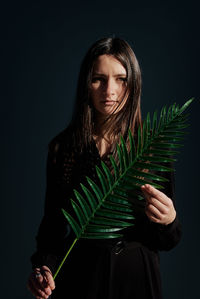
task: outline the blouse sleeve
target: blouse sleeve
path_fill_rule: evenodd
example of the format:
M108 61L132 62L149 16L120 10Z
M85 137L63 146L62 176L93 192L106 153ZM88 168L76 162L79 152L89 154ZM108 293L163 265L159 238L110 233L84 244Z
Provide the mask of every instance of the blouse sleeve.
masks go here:
M59 264L60 260L63 256L65 251L66 243L66 239L71 235L71 231L70 227L64 217L62 213L61 208L63 208L63 198L61 190L61 186L58 163L58 156L60 144L59 143L51 142L49 145L48 158L47 156L46 178L46 193L45 200L44 215L38 230L36 238L37 249L35 253L32 255L31 260L33 268L38 267L45 265L49 267L53 273L57 268Z

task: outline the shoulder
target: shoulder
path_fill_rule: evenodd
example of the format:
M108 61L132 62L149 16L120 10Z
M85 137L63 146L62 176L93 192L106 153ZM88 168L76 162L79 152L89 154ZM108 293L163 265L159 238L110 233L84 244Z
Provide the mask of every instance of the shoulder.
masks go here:
M71 126L70 125L62 131L57 134L56 136L51 139L48 145L48 147L49 153L54 155L61 151L63 151L70 148L70 147L72 143L73 134L73 130Z

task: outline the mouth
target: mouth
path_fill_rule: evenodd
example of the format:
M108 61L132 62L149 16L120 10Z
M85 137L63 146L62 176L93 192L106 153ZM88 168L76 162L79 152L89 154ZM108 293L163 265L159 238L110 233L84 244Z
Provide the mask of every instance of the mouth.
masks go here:
M111 106L115 104L116 103L118 102L116 101L103 101L101 102L105 105Z

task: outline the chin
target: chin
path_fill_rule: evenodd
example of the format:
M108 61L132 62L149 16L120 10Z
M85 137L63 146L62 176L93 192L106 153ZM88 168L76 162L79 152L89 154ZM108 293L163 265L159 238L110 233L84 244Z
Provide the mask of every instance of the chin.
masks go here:
M112 111L105 111L101 113L102 115L107 116L111 115L112 113Z

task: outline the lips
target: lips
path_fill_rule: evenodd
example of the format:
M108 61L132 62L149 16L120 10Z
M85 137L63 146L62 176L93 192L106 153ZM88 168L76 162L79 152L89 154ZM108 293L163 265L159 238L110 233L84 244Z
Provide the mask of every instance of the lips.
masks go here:
M103 101L101 102L105 105L111 106L115 104L116 102L117 101L112 101L108 100L110 101Z

